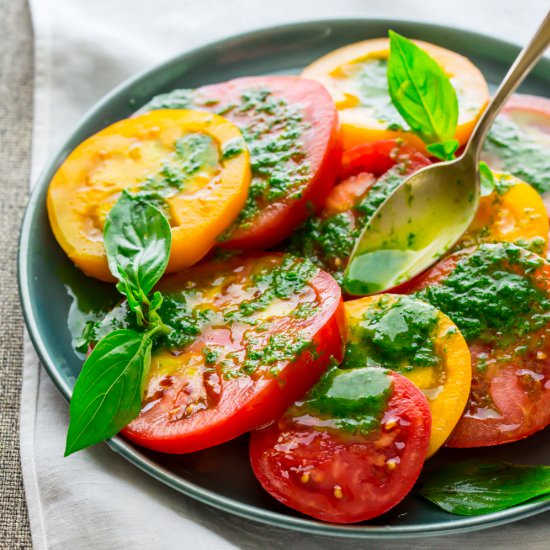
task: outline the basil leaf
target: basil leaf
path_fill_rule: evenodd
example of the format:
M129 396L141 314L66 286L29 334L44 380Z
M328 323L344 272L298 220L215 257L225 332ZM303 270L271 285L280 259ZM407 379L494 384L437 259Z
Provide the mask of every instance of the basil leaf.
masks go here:
M417 489L420 494L446 511L456 514L470 516L496 512L533 499L542 500L550 499L550 466L530 466L509 464L505 462L473 460L445 466L422 475Z
M443 142L439 142L431 144L426 147L429 152L434 156L442 160L451 160L455 158L455 153L459 146L459 142L454 139Z
M438 63L416 44L395 32L390 30L390 52L387 73L389 92L394 106L413 131L427 144L445 142L454 138L458 120L458 102L456 92L447 76Z
M490 168L484 161L480 161L479 165L480 177L480 194L482 197L490 195L496 188L496 182L493 174Z
M148 333L143 334L129 329L122 329L110 333L97 344L85 362L75 385L70 405L70 422L67 437L65 456L109 438L117 433L140 413L145 375L150 365L152 341Z
M110 272L124 284L116 287L127 296L130 302L141 302L143 296L148 294L164 273L168 263L171 245L171 234L169 222L161 211L149 203L124 191L108 214L104 230L104 240Z

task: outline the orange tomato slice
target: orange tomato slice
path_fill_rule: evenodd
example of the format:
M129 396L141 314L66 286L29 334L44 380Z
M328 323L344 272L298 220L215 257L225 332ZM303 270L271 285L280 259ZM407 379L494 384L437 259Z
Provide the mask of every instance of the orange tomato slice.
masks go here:
M493 172L494 177L497 181L497 189L487 196L481 198L477 213L467 232L459 244L457 248L463 248L484 242L512 242L528 248L541 255L545 256L548 249L548 243L549 223L544 202L542 198L532 186L511 175Z
M386 37L359 42L337 49L317 60L303 70L302 76L319 81L330 91L339 112L344 150L362 143L389 139L402 138L421 151L426 152L425 146L421 139L411 132L392 104L387 88L386 71L386 61L389 55L389 41ZM478 118L488 101L489 95L487 84L481 72L466 58L452 51L421 41L414 41L438 62L449 77L457 92L459 104L459 119L455 137L462 145L466 142L473 129Z
M412 324L407 326L406 318L401 316L394 320L393 335L396 342L402 330L410 331L419 345L424 345L426 338L430 340L436 362L431 364L395 364L384 362L380 366L394 370L405 376L423 392L428 401L432 416L432 425L427 457L431 456L445 443L461 417L469 397L472 375L470 353L467 345L461 333L454 323L444 314L429 304L401 296L389 294L381 294L344 302L348 329L347 334L347 342L361 346L365 341L362 336L363 324L370 313L380 311L384 313L391 312L393 307L416 303L435 315L436 322L429 336L422 334ZM385 347L388 343L384 341L377 343L378 351L383 353L388 351ZM369 356L368 344L364 349L365 361ZM388 326L388 317L381 320Z
M245 203L250 181L249 155L238 128L223 118L214 114L189 110L158 110L115 123L87 139L76 148L63 163L50 183L47 200L49 220L57 241L72 261L87 275L106 281L114 280L108 268L103 242L103 226L108 213L124 188L151 197L168 215L172 230L172 247L167 272L179 271L199 261L214 245L218 236L229 227Z

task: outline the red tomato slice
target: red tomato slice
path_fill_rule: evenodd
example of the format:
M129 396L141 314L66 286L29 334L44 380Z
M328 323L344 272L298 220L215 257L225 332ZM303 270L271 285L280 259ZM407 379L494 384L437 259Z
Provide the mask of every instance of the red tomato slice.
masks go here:
M186 453L217 445L273 420L282 414L291 403L302 396L317 380L333 359L339 360L342 356L343 309L339 287L332 277L299 258L273 254L245 259L236 258L222 263L213 261L165 279L161 286L165 299L161 312L164 321L175 329L172 333L176 341L169 340L164 347L154 353L146 385L145 397L141 414L122 431L125 437L138 444L159 451L171 453Z
M192 90L179 90L153 99L144 109L173 108L192 108L214 112L233 122L242 132L251 156L252 180L247 202L236 222L223 239L223 247L246 250L268 248L282 241L313 212L322 206L335 181L341 158L337 112L331 97L323 86L315 81L293 76L263 76L241 78Z
M494 170L507 172L533 186L544 198L547 211L550 217L550 99L531 95L516 94L507 102L489 133L484 146L482 157Z
M431 269L400 288L400 292L412 294L419 292L418 296L443 310L463 332L471 352L473 375L469 401L464 414L447 443L450 447L473 447L494 445L515 441L526 437L550 424L550 322L545 321L550 311L550 264L535 254L506 243L498 243L460 251L442 260ZM504 260L496 263L478 277L456 276L465 265L483 265L481 250L499 254ZM535 301L534 294L523 303L522 298L501 302L501 298L522 292L520 285L524 283L536 291L541 303ZM471 299L473 308L466 314L457 314L457 303ZM509 314L508 326L498 328L496 319ZM478 334L471 329L478 322L489 326ZM454 290L444 296L438 289L443 285ZM486 293L478 290L484 287L492 290Z
M340 173L340 178L344 179L362 172L368 172L373 174L378 177L382 175L397 164L405 166L408 174L411 174L430 163L429 159L415 148L397 139L365 143L358 145L344 151L342 157L342 165Z
M390 394L377 427L364 434L331 427L330 420L313 412L303 416L294 416L291 410L277 422L266 428L251 433L250 458L254 473L265 490L282 503L298 511L324 521L339 523L350 523L368 520L384 513L397 504L409 493L418 477L424 462L430 436L431 418L426 398L410 381L396 373L386 373L391 379Z

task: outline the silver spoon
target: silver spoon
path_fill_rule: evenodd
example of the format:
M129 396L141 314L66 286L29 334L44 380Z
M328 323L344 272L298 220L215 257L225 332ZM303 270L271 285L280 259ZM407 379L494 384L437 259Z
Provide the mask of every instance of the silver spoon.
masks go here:
M362 295L383 291L407 281L427 268L456 244L471 223L477 210L480 193L479 156L486 135L501 108L542 55L550 43L550 11L529 43L520 53L506 75L496 93L477 123L463 153L458 159L432 165L417 172L400 185L375 213L357 241L344 276L344 288L349 294Z

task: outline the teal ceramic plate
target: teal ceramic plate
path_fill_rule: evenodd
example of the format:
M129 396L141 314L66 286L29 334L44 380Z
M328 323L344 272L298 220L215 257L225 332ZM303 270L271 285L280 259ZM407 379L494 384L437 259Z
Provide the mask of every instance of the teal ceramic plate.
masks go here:
M310 22L269 28L223 40L183 54L123 84L98 103L84 118L44 171L33 192L23 222L20 245L19 268L20 291L26 323L35 347L48 373L64 397L68 400L83 360L72 349L69 327L77 309L85 310L110 293L108 286L87 278L71 265L54 240L47 219L45 203L48 183L62 161L77 144L106 125L129 115L155 95L179 87L193 87L241 76L270 73L295 73L316 58L338 47L355 41L386 35L388 27L409 36L429 41L462 53L472 59L485 74L491 84L497 83L519 50L517 46L485 36L451 28L420 23L389 20L354 19ZM447 514L412 494L391 512L370 522L347 526L320 523L284 507L263 491L253 476L248 463L247 438L243 437L222 446L187 456L167 456L137 448L120 438L114 438L109 444L111 448L148 474L179 491L205 503L247 518L282 527L321 534L362 538L401 538L461 532L489 527L520 519L550 509L550 503L528 503L499 513L469 518ZM547 463L550 455L550 442L548 430L519 443L478 452L442 451L435 459L447 461L481 454L523 463ZM550 90L550 60L542 60L521 90L545 96Z

